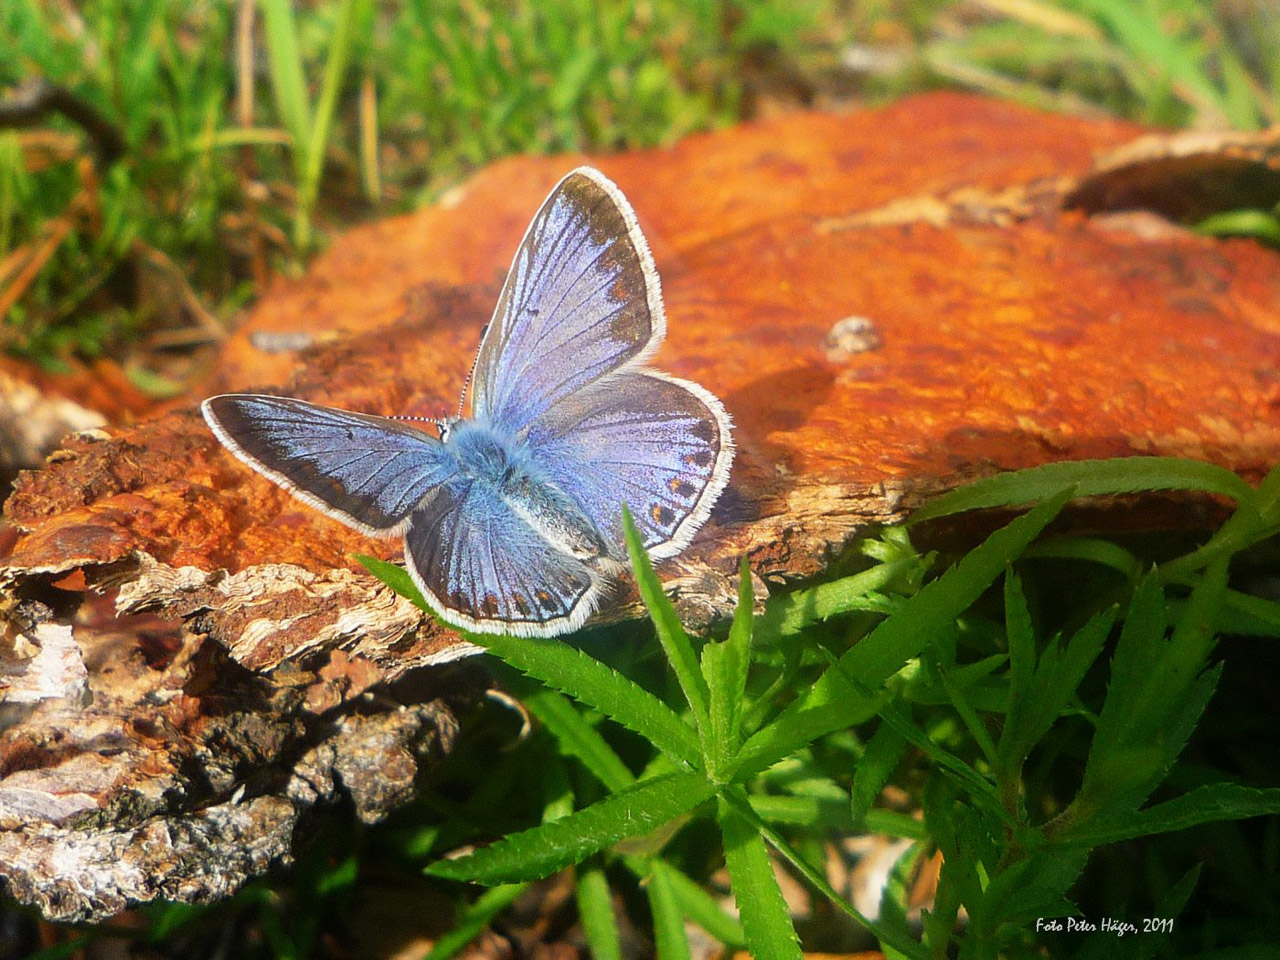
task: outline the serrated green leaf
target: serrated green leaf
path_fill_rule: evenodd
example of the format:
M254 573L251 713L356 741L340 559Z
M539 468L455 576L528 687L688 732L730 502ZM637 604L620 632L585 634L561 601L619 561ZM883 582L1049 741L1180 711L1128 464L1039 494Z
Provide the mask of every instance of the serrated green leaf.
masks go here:
M988 884L979 904L970 907L972 920L985 931L994 931L1001 923L1017 923L1033 920L1038 916L1052 916L1060 906L1065 895L1082 871L1088 858L1088 851L1050 849L1036 852L993 877Z
M808 860L800 856L781 834L757 815L750 800L740 787L732 787L720 793L721 809L728 805L741 816L745 829L752 829L762 837L804 877L813 888L824 895L833 906L854 920L880 941L887 948L892 948L907 957L927 960L927 954L908 937L899 936L895 931L886 929L863 915L843 896L834 889L823 874Z
M721 799L718 815L734 899L737 904L749 952L756 960L800 960L802 953L763 840L753 825L732 806Z
M881 790L901 760L906 748L906 739L888 724L882 723L869 741L855 768L850 799L850 810L853 823L861 823L871 809Z
M645 888L653 919L654 940L658 960L691 960L691 953L677 897L667 874L659 868L651 872Z
M915 554L889 560L864 571L824 584L770 598L765 613L756 625L757 644L771 644L782 638L793 635L813 624L841 614L857 611L881 613L891 613L895 607L892 602L877 592L921 564L921 559Z
M1144 809L1067 830L1053 840L1056 844L1090 847L1119 842L1140 837L1186 829L1203 823L1244 819L1257 816L1271 816L1280 814L1280 788L1258 789L1230 783L1215 783L1199 787L1175 798Z
M674 671L700 731L705 739L708 720L709 693L691 644L680 622L674 606L666 595L655 573L629 510L624 504L623 513L624 532L631 563L641 597L655 626L659 640Z
M436 862L425 870L428 874L442 878L492 884L543 878L623 839L651 833L712 797L715 787L700 773L676 773L641 781L568 816L504 838L461 858Z
M493 634L472 634L449 627L469 641L488 650L522 672L600 712L651 741L661 751L690 767L701 763L701 750L695 731L656 697L597 660L556 640L524 638ZM403 568L369 557L357 555L357 560L373 575L429 613L430 609Z
M568 700L552 690L543 689L523 697L522 702L551 732L564 752L577 758L609 789L616 792L633 785L635 777L596 729L587 722Z
M1009 655L1010 705L1008 713L1012 718L1015 702L1029 695L1036 664L1035 636L1032 621L1020 580L1010 567L1006 573L1004 591L1006 638Z
M651 869L654 874L663 874L679 907L681 914L727 946L741 948L746 946L745 935L739 920L726 913L704 887L661 858L651 860Z
M708 722L704 738L705 763L708 774L714 780L719 781L734 752L732 737L733 722L731 716L735 711L735 705L740 712L740 703L735 703L730 695L733 667L731 662L733 655L726 643L709 642L703 649L701 661L701 670L710 694Z
M1092 496L1174 489L1196 490L1228 496L1240 503L1251 503L1254 499L1254 490L1235 473L1218 466L1188 459L1156 457L1128 457L1108 460L1090 460L1053 463L980 479L939 497L912 514L908 522L913 525L922 521L980 508L1016 506L1048 497L1068 486L1074 486L1076 496Z
M597 960L622 960L621 938L613 908L612 898L605 873L601 865L593 859L577 870L575 881L575 893L579 917L591 956Z
M745 695L750 663L754 614L754 598L749 565L745 556L740 563L738 600L727 641L726 672L728 683L726 691L728 702L728 730L731 749L736 752L741 744L742 731L743 699Z
M1153 573L1143 580L1133 598L1112 662L1111 681L1086 764L1083 784L1067 823L1083 822L1121 806L1135 808L1142 803L1175 760L1211 697L1221 667L1202 673L1215 640L1213 620L1225 594L1226 561L1214 561L1202 582L1196 586L1169 640L1165 642L1166 616L1163 594Z
M495 887L486 891L463 911L453 929L439 938L428 953L425 960L447 960L460 952L486 928L496 916L508 907L528 886L525 882Z
M718 778L740 746L744 697L749 667L753 608L753 600L749 568L745 556L740 565L739 597L728 639L721 643L711 642L704 647L701 668L709 693L709 712L704 751L708 768L714 780Z
M1060 511L1072 493L1064 491L989 536L986 541L910 599L896 612L846 653L809 688L767 726L749 739L738 754L739 775L765 768L822 735L869 718L881 708L876 689L968 608ZM870 696L855 689L846 677L856 677Z
M1119 611L1113 607L1096 614L1070 638L1063 650L1055 642L1046 647L1029 680L1015 680L1011 682L1009 706L999 747L1001 775L1013 779L1036 743L1042 738L1061 715L1089 668L1099 655ZM1011 662L1014 655L1014 646L1011 642Z

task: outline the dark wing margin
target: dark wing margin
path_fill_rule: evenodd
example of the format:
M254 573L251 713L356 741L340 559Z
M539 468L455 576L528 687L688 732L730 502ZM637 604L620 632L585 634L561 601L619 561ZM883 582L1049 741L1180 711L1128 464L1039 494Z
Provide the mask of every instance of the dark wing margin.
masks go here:
M665 335L665 318L657 272L632 208L615 184L593 169L582 167L570 173L554 188L534 218L518 248L478 355L474 381L473 413L516 437L535 419L579 389L629 363L640 363L655 351Z
M461 477L435 488L411 516L405 536L405 566L433 610L449 623L477 633L502 633L534 637L549 637L579 629L598 604L605 586L603 579L579 560L552 547L490 487Z
M414 508L435 487L453 475L456 467L441 442L428 433L386 418L336 409L294 399L255 394L226 394L205 400L201 409L213 433L238 459L327 515L371 536L395 536L403 531Z

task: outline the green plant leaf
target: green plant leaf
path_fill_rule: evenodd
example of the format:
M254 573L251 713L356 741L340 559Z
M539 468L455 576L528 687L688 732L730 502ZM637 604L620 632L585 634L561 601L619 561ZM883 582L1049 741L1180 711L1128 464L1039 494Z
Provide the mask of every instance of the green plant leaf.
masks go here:
M463 911L453 929L439 938L426 956L426 960L447 960L460 952L486 928L499 914L513 903L517 897L527 889L528 883L515 883L496 887L486 891Z
M580 811L505 838L458 859L438 861L425 869L428 874L442 878L475 882L488 885L543 878L625 838L648 834L696 807L714 794L714 786L700 773L675 773L637 782L634 786L613 794Z
M674 606L666 595L656 575L629 510L624 504L623 513L624 533L633 570L641 597L655 626L659 640L670 662L704 740L707 736L709 692L690 641L681 624Z
M718 814L733 894L738 907L750 955L758 960L800 960L802 953L764 843L755 826L731 805L721 799Z
M667 873L659 869L651 872L645 888L653 919L654 939L658 960L691 960L691 953L678 900Z
M1090 667L1097 658L1110 632L1118 611L1113 607L1095 615L1071 637L1064 649L1051 641L1036 664L1033 637L1015 641L1013 636L1022 629L1009 625L1011 677L1008 709L998 750L1001 777L1013 780L1032 749L1061 715ZM1007 583L1006 610L1020 601L1020 593L1011 593ZM1031 673L1028 678L1026 671L1029 665Z
M1090 847L1119 842L1145 836L1185 829L1207 822L1235 820L1280 814L1280 788L1253 788L1231 783L1214 783L1199 787L1180 796L1136 812L1129 812L1066 830L1054 839L1055 844Z
M704 750L708 770L713 779L719 779L740 746L743 708L750 656L753 602L749 568L745 557L740 564L739 596L729 637L725 642L709 642L703 649L701 668L709 693L709 711Z
M824 734L863 721L874 715L881 707L876 689L920 651L981 595L990 584L1053 519L1073 493L1063 491L996 532L936 580L928 584L845 654L769 725L748 739L738 756L739 776L765 768ZM846 677L856 677L870 696L854 689Z
M1111 681L1087 760L1082 788L1065 818L1066 823L1084 822L1095 816L1112 814L1122 807L1138 808L1175 760L1212 694L1221 667L1202 673L1216 638L1212 623L1225 595L1227 563L1223 559L1212 564L1206 577L1195 587L1169 640L1165 640L1167 613L1157 573L1148 574L1135 592L1112 660Z
M908 522L913 525L923 521L975 509L1016 506L1048 497L1068 486L1075 486L1075 496L1094 496L1154 490L1196 490L1228 496L1241 504L1254 501L1254 490L1234 472L1204 462L1178 458L1150 457L1128 457L1109 460L1091 460L1054 463L983 478L940 496L912 514Z
M1213 214L1195 224L1195 231L1213 236L1243 236L1252 237L1270 244L1280 246L1280 217L1268 212L1252 209L1240 209Z
M524 638L493 634L470 634L450 627L471 642L486 649L520 671L586 704L651 741L657 748L679 762L692 766L701 763L701 750L695 731L655 696L595 659L556 640ZM357 560L373 575L429 613L430 609L403 568L371 557L357 555Z
M554 691L545 688L524 696L521 701L551 732L564 752L577 758L610 790L616 792L631 786L636 781L630 771L597 730L586 721L567 699Z
M876 592L921 566L921 558L911 555L888 560L859 573L829 583L791 592L769 600L765 613L759 620L755 630L757 644L772 644L781 638L793 635L813 624L841 614L856 611L891 613L895 607L887 598Z
M700 731L707 731L707 705L710 695L691 643L674 605L664 591L643 544L629 508L622 504L622 526L627 542L627 552L631 558L631 570L635 572L636 584L640 589L640 596L658 633L658 641L671 664Z
M679 907L681 914L727 946L741 948L746 946L745 934L739 920L726 913L704 887L661 858L653 858L650 862L651 873L663 875Z
M888 724L882 723L867 743L863 754L859 759L855 768L850 800L850 810L853 823L861 823L871 809L881 790L901 760L906 748L906 739L896 730Z
M1055 849L1040 850L1018 861L991 879L978 903L970 906L972 920L979 930L993 932L1003 923L1021 924L1037 917L1059 915L1069 909L1063 902L1067 892L1080 875L1088 858L1088 851Z
M593 858L576 871L575 893L579 916L585 937L592 957L598 960L622 960L621 938L613 908L612 898L603 867Z
M721 810L726 805L732 807L743 820L743 829L753 830L762 837L798 871L814 889L823 894L833 906L854 920L879 940L886 950L892 949L906 957L924 960L926 956L918 945L911 940L868 919L831 886L826 877L807 860L799 855L778 831L760 819L742 788L734 786L720 793Z

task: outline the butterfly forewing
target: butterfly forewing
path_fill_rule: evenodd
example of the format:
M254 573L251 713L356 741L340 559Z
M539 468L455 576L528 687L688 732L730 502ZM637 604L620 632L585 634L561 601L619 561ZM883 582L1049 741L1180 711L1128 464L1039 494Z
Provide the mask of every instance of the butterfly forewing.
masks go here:
M519 435L537 417L593 381L652 352L663 337L664 322L657 273L630 206L615 185L593 170L582 168L566 176L552 192L532 222L516 254L477 358L473 412L511 435Z
M201 409L218 438L241 460L327 514L369 534L387 536L401 531L412 510L427 492L453 475L457 465L439 440L425 432L385 418L340 410L293 399L251 394L230 394L207 399Z

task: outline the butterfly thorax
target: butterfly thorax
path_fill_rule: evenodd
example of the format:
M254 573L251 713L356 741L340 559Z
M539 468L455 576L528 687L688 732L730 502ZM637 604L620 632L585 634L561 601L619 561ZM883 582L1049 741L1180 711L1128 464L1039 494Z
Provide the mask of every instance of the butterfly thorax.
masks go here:
M517 515L551 545L581 560L608 558L610 552L607 544L583 509L540 471L527 452L523 444L506 437L489 424L479 420L463 420L452 425L445 442L454 455L462 472L503 499Z

